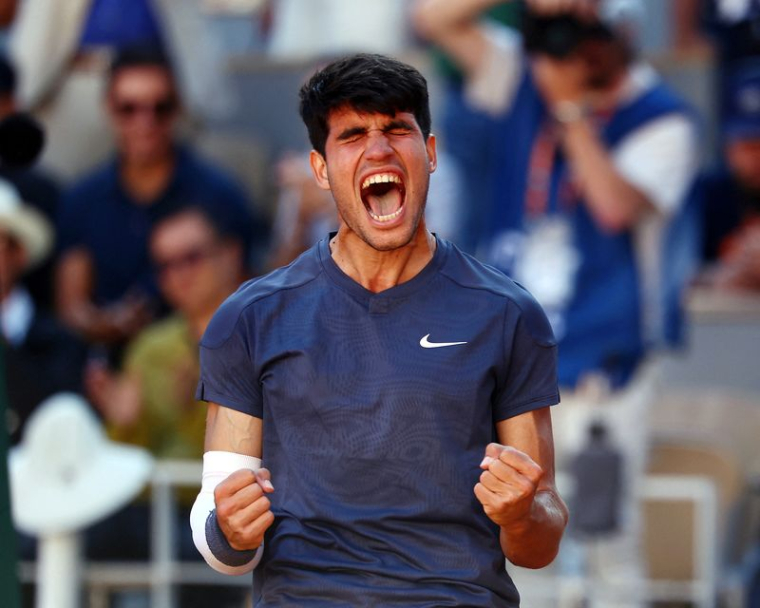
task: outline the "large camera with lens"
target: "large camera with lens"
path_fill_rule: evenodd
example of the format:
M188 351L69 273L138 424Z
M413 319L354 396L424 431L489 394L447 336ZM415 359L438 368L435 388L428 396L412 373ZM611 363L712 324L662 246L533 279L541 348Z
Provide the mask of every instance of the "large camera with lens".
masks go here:
M599 21L585 21L570 13L550 16L539 15L527 10L523 17L523 24L522 29L524 44L527 52L533 54L544 54L557 59L562 59L567 57L577 50L581 43L587 40L609 40L612 36L612 32Z

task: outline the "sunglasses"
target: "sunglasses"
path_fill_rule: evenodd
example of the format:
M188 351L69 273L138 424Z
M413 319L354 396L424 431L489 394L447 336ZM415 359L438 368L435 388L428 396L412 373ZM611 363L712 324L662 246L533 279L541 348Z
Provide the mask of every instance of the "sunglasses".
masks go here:
M155 119L160 121L164 121L171 117L177 109L177 104L175 100L167 98L150 103L143 103L135 101L123 101L114 103L115 112L120 118L129 120L134 118L139 115L143 115L148 114Z
M182 254L163 260L155 260L154 265L156 272L160 275L164 275L170 272L196 268L198 265L214 256L217 252L217 248L212 246L198 247L190 249Z

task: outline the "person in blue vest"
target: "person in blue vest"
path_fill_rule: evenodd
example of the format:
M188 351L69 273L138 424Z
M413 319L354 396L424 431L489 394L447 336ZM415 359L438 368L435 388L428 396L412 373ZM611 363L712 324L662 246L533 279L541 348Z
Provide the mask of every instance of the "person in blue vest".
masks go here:
M502 119L493 133L491 171L495 183L493 200L471 203L488 206L489 226L479 237L479 255L527 287L547 311L559 343L559 376L564 408L554 413L558 466L567 469L592 424L601 420L625 455L627 501L621 530L607 539L600 563L601 576L641 575L639 517L631 499L643 472L646 454L647 408L651 402L658 368L654 354L659 346L677 343L681 337L680 294L697 261L697 200L693 194L698 161L697 123L686 103L662 83L654 69L636 58L636 40L644 9L638 0L529 0L521 34L481 18L497 0L419 0L414 13L419 31L448 52L465 72L468 102Z
M505 557L517 565L539 569L554 560L566 523L567 510L555 487L550 407L558 402L555 343L548 321L534 299L506 276L482 264L427 229L424 214L430 175L437 168L436 143L432 133L426 81L416 69L385 56L361 54L336 60L312 76L301 90L301 113L314 148L309 158L317 185L333 195L340 227L289 265L243 285L215 313L201 341L198 398L208 402L203 484L190 516L196 544L212 568L232 575L254 571L254 606L468 606L518 608L520 596L505 567Z

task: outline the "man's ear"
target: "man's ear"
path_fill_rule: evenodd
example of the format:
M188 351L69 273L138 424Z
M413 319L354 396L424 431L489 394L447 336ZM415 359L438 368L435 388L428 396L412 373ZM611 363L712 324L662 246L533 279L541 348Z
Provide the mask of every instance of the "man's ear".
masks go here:
M327 164L325 158L320 153L313 149L310 153L310 165L318 187L325 190L330 190L330 187L327 168Z
M428 156L429 168L429 173L433 173L437 167L437 157L436 140L435 135L431 134L428 137L426 144L426 148Z

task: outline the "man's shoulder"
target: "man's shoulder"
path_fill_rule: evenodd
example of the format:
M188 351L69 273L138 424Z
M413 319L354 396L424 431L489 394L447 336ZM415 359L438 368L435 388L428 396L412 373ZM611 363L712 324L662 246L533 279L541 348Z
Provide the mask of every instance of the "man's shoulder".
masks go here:
M492 297L496 303L500 301L505 308L511 310L513 314L506 313L515 323L521 320L525 322L527 328L537 342L546 345L552 345L556 343L552 330L543 309L534 297L521 285L499 270L478 260L473 256L462 251L452 244L448 244L450 251L446 261L441 270L441 274L460 288L472 291L473 297Z
M183 144L178 147L179 163L179 174L180 178L208 187L231 192L237 195L243 195L242 187L232 173L215 162L203 155L187 144Z
M256 308L271 307L278 308L281 301L280 296L291 296L299 293L299 288L306 288L320 276L322 269L317 248L315 247L305 252L290 264L245 282L219 308L212 319L201 341L201 345L208 348L218 347L230 337L241 320L248 320Z
M650 65L644 62L638 62L630 68L628 79L628 94L627 103L623 103L618 110L617 115L628 113L641 116L642 123L668 114L682 114L694 120L696 114L689 101L677 91Z
M476 290L493 293L494 295L509 298L518 297L522 289L516 282L503 272L492 266L481 261L474 256L459 249L456 245L440 240L449 250L446 260L441 269L441 274L462 288Z
M68 204L87 204L90 200L96 199L100 202L104 199L104 194L111 190L116 182L116 178L115 159L111 159L93 169L77 179L63 191L63 196L64 202Z

